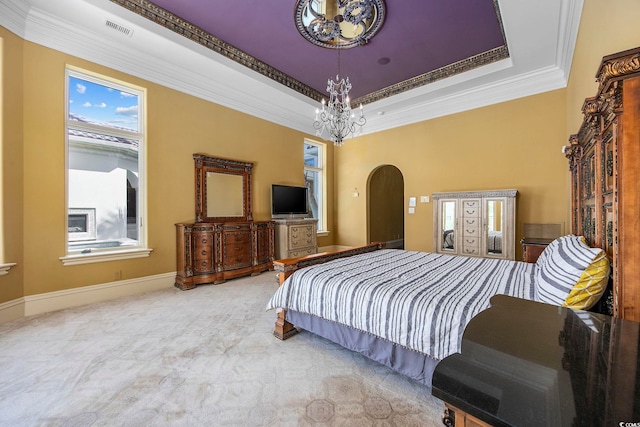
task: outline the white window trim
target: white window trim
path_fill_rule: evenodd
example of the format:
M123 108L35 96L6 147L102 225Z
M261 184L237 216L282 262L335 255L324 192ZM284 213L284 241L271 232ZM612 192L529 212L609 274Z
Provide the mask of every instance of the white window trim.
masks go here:
M73 66L67 65L65 71L65 207L65 250L67 254L59 258L64 266L86 264L148 257L153 249L147 247L147 210L146 135L146 114L147 92L144 88ZM68 203L69 137L69 127L79 128L91 131L105 132L103 128L87 123L69 121L69 76L75 76L79 78L103 85L107 81L111 87L118 88L130 92L136 92L140 96L139 113L141 130L137 133L114 129L110 129L109 133L120 136L138 139L140 149L138 153L139 176L143 177L138 198L137 214L140 224L138 232L138 245L121 249L93 249L89 251L69 251L69 242L67 228Z
M16 263L3 263L5 264L0 264L0 276L8 274L10 268L16 265Z
M58 258L63 262L64 266L78 265L102 262L122 260L148 257L153 249L143 248L137 248L133 249L126 249L114 251L105 251L85 253L73 254Z
M304 143L316 146L321 150L321 167L313 167L304 165L304 171L308 170L320 172L322 176L322 221L319 221L316 234L321 237L328 236L329 232L327 229L327 194L326 153L326 144L321 142L311 140L305 138Z

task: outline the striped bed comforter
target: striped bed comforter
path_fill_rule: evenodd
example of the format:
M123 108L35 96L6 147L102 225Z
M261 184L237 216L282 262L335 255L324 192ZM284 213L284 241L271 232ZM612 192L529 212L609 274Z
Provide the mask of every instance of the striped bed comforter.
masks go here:
M445 255L425 252L386 249L373 252L339 259L295 271L277 291L267 304L267 309L283 308L313 315L372 334L439 360L459 350L463 331L471 318L489 306L490 296L504 294L534 300L535 264L514 261Z

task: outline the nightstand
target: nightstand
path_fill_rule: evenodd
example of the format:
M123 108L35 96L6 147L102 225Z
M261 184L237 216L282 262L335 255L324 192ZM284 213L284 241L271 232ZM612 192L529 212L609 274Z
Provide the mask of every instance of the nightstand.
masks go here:
M530 238L525 237L521 241L522 246L523 250L523 261L530 263L535 263L540 255L548 245L554 239Z

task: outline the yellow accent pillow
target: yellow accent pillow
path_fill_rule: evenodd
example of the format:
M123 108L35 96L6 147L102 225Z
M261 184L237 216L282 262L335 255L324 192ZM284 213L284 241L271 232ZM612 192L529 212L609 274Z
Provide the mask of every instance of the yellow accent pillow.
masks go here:
M607 286L610 268L609 261L604 251L600 251L589 265L582 273L580 277L567 296L562 306L579 310L585 310L590 308L597 303L605 291Z

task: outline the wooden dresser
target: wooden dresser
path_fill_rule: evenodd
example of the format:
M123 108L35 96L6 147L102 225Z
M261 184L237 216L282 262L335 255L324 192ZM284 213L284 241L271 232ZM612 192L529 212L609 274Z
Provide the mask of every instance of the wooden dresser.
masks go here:
M640 223L639 219L640 202L640 47L604 57L596 75L599 86L597 94L585 100L582 109L584 120L577 134L571 136L569 145L563 148L570 163L571 179L572 217L571 232L585 237L590 246L603 248L612 262L612 313L616 316L640 322L640 243Z
M317 229L317 219L311 218L301 218L297 219L289 219L275 220L275 232L276 236L275 255L276 259L294 258L317 253L317 241L316 237Z
M194 154L195 166L196 212L196 223L176 223L177 255L177 273L174 285L182 290L193 289L197 284L221 283L228 279L254 274L273 269L275 241L275 223L271 221L256 221L252 220L251 176L253 164L231 160L214 158L199 154Z
M259 273L273 268L274 238L274 225L272 221L252 221L245 222L211 223L176 224L177 238L177 273L175 285L182 290L193 289L197 284L212 283L221 283L228 279Z

